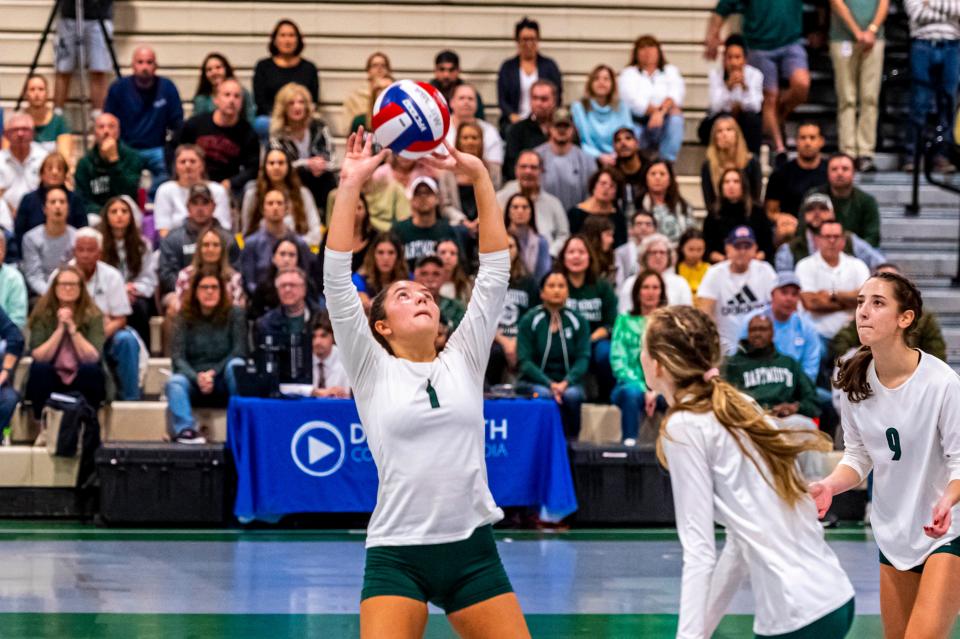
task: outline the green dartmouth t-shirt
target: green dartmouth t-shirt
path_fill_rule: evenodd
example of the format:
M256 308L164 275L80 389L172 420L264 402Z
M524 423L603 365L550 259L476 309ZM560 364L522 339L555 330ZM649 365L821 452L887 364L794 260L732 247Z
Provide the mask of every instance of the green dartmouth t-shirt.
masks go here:
M571 309L577 311L589 324L591 334L599 328L604 327L611 331L617 315L618 299L611 285L605 280L599 280L591 284L587 283L580 287L569 286L569 295L566 306Z
M878 5L878 0L844 0L844 3L850 11L859 28L864 31L869 25L876 13ZM832 11L829 37L832 42L854 41L855 39L844 21L836 13ZM878 40L883 38L884 32L882 26L876 35Z
M413 224L413 217L394 224L393 231L401 241L404 247L404 252L409 268L412 272L418 260L423 257L435 254L437 245L442 241L448 239L457 240L454 232L447 221L439 218L431 227L419 227Z
M504 307L499 323L499 327L504 336L511 337L517 337L519 320L527 311L540 303L539 292L536 283L532 277L526 276L513 281L509 285L504 303Z
M768 51L797 42L802 36L803 12L803 0L719 0L714 12L724 17L734 14L743 14L742 34L749 49Z

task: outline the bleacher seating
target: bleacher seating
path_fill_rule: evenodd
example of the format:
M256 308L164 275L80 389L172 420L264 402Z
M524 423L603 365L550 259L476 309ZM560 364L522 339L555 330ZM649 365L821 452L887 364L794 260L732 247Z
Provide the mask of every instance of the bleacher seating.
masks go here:
M123 0L116 3L116 53L126 75L133 46L149 42L157 51L161 74L173 79L186 103L194 94L200 60L210 51L220 51L231 60L242 82L249 87L254 63L265 55L269 31L281 16L297 21L308 43L303 55L319 65L321 89L320 113L331 126L341 148L348 126L340 107L348 92L365 81L363 65L368 54L379 49L389 55L396 77L430 78L434 53L444 48L454 48L460 55L465 78L477 86L487 106L487 119L496 122L496 71L502 60L513 55L512 24L525 14L538 19L542 30L542 51L556 59L564 73L565 102L579 98L589 69L601 62L620 70L627 62L635 36L652 32L663 41L666 58L679 67L686 81L686 142L678 167L683 197L702 210L699 171L702 150L695 145L695 132L707 102L707 62L703 61L701 42L713 0L688 0L680 6L668 0L578 0L573 7L560 0L470 0L430 5L403 1L386 3ZM911 196L904 175L880 173L860 183L881 202L883 252L923 285L926 307L940 315L952 365L960 368L960 296L946 285L956 270L960 198L926 185L921 190L922 215L919 219L903 218L903 207ZM38 0L0 0L5 19L0 26L3 57L0 67L0 105L9 110L14 104L52 4ZM167 439L166 402L159 398L171 364L168 358L151 358L145 386L146 402L116 402L101 417L104 440ZM70 468L41 460L49 458L43 450L16 446L0 448L0 485L69 485ZM584 406L584 438L599 443L619 438L619 411L614 406ZM226 438L225 411L197 411L198 424L209 440L222 441ZM830 118L830 78L818 77L826 101L810 111ZM41 57L40 72L52 78L52 46L49 42ZM30 433L26 414L18 414L15 433ZM152 325L151 353L159 352L159 324ZM22 360L17 378L21 380L30 359Z
M494 123L499 115L496 98L496 74L501 62L514 54L513 25L523 15L535 16L541 24L543 53L555 58L564 73L564 94L567 101L581 97L587 72L601 62L620 70L627 63L635 37L650 32L663 39L666 59L679 67L686 81L686 142L696 141L696 128L707 104L707 64L702 58L702 40L709 8L714 4L708 0L692 0L679 7L667 0L645 0L638 2L590 0L571 8L559 0L516 4L510 8L484 0L439 6L400 3L272 2L182 2L170 0L136 0L115 2L115 49L124 75L135 44L147 42L156 48L161 74L173 79L185 102L194 97L201 59L212 50L228 56L242 82L249 88L255 62L267 55L266 44L275 21L284 16L299 22L307 44L303 54L319 67L321 112L341 145L349 124L341 112L345 96L366 79L363 67L368 53L380 49L390 57L395 77L431 78L434 54L450 46L459 53L465 78L477 85L487 107L486 118ZM51 5L37 0L1 0L5 21L0 27L0 41L4 42L3 64L0 68L0 105L10 108L16 100ZM698 177L701 157L695 150L690 161L679 158L683 196L698 209L703 208ZM52 47L48 44L41 59L40 72L52 77ZM435 29L423 31L422 24L435 25ZM610 24L618 25L612 34Z

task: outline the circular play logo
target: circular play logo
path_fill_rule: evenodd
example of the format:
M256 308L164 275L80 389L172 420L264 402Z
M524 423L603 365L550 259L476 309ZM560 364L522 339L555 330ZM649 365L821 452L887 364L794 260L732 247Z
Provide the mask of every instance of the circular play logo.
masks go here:
M335 473L342 465L345 458L346 448L344 440L337 428L327 422L319 421L312 421L303 424L294 434L291 441L291 455L294 462L300 470L309 475L317 477L324 477Z

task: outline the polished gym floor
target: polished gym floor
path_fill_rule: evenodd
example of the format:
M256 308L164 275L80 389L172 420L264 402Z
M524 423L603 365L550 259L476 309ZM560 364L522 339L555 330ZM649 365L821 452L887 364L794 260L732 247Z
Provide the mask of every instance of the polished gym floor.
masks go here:
M0 638L215 638L353 637L358 635L358 609L364 554L362 533L346 531L264 531L104 529L86 525L39 522L0 523ZM556 534L498 531L499 550L535 637L673 637L680 589L681 551L674 530L652 530L578 531ZM858 528L828 532L827 536L857 589L857 620L850 637L880 637L877 550L868 531ZM751 637L752 599L746 589L737 598L715 637ZM455 636L441 614L432 615L425 636L435 638Z

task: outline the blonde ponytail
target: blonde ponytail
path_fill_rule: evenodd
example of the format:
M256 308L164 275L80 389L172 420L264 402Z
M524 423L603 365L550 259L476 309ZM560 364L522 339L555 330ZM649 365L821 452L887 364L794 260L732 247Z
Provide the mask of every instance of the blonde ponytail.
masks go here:
M657 443L657 458L663 466L668 467L661 442L668 436L667 427L673 414L679 411L698 413L712 412L733 438L741 452L751 461L767 482L785 502L794 506L806 493L806 483L798 469L797 458L801 452L810 450L827 451L832 449L832 440L820 431L778 428L772 420L758 405L720 377L704 375L715 368L720 359L719 338L715 324L705 313L691 307L673 306L659 309L649 316L644 341L650 356L664 367L676 383L678 400L670 409L661 423ZM751 442L747 447L745 438Z

